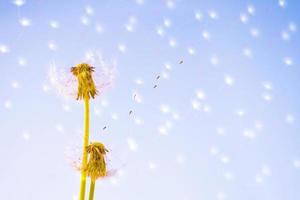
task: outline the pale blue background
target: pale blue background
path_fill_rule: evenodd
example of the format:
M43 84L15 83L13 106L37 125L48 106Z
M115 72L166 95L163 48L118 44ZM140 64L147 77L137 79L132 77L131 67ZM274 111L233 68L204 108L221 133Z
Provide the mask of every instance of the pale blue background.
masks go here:
M65 152L68 147L81 144L80 133L82 126L83 106L74 100L66 101L52 89L48 79L49 64L54 61L66 69L81 61L87 51L101 51L107 60L116 60L118 73L114 87L92 103L91 137L104 142L111 150L111 167L120 169L124 174L97 183L95 200L146 200L161 199L184 200L216 200L220 199L241 200L300 200L300 168L296 166L300 159L299 105L300 71L299 67L300 43L299 31L290 32L290 41L284 41L281 37L281 32L288 29L289 22L299 25L300 1L288 0L285 8L280 7L277 0L254 0L248 1L226 0L185 0L174 0L175 7L170 9L165 1L147 0L141 5L132 0L103 1L61 1L29 0L19 8L10 1L0 0L0 44L9 46L9 53L0 53L0 126L1 130L0 151L0 199L11 200L27 200L74 199L79 187L79 176L70 166ZM205 92L206 98L203 103L210 105L211 113L193 110L191 101L197 98L195 93L199 88ZM179 113L181 120L175 121L170 113L162 114L159 107L164 104L169 105L170 109ZM157 128L167 120L173 123L168 135L161 135ZM137 19L133 32L128 32L125 27L130 15ZM133 91L137 91L143 96L143 102L139 104L132 100ZM244 137L243 129L253 130L257 136L252 140ZM137 125L128 113L131 108L144 124ZM128 138L133 138L138 146L136 151L130 151L127 142ZM234 78L235 83L232 87L225 84L224 77L227 73ZM30 19L32 24L28 27L22 27L18 20L23 17ZM244 47L252 48L253 56L249 58L242 54ZM169 74L169 79L154 80L163 70ZM260 30L259 38L252 37L249 30L254 27ZM209 42L201 36L203 30L208 30L212 36ZM47 46L49 41L56 41L57 51L51 51ZM244 25L239 18L241 13L247 14L250 20ZM219 15L217 20L211 19L207 13L214 9ZM59 29L54 29L48 25L51 20L59 21ZM169 44L169 37L176 38L178 45L173 49ZM166 36L162 37L156 33L158 25L164 28ZM219 64L215 66L209 61L212 55L218 56ZM262 86L265 81L272 82L273 89L269 91ZM203 13L203 21L197 21L194 16L195 11ZM247 5L253 5L256 10L253 16L247 12ZM286 57L293 58L293 65L288 66L282 61ZM265 92L273 96L269 103L261 97ZM103 33L97 33L94 26L98 23L103 26ZM23 57L28 63L24 66L18 65L18 57ZM254 127L257 120L264 124L261 132ZM118 50L118 44L125 44L127 48L124 54ZM93 7L94 15L88 15L85 10L86 6ZM234 113L239 109L245 110L244 117L239 117ZM217 134L217 126L225 129L225 136ZM172 24L169 28L164 26L164 19L170 19ZM211 154L211 147L217 147L220 152L216 155ZM89 18L89 25L82 24L81 16ZM11 85L12 81L18 81L20 88L15 89ZM287 123L287 115L294 116L294 123ZM188 54L187 47L195 48L195 55ZM221 161L225 155L231 160L227 165ZM164 63L170 63L172 71L165 70ZM143 79L144 85L134 83L137 78ZM102 114L98 117L93 111L96 107ZM155 163L157 167L150 170L149 162ZM104 99L109 103L105 108L100 102ZM69 105L71 110L66 112L62 105ZM42 91L45 85L51 88L48 92ZM7 102L11 103L11 109L4 108ZM229 180L223 175L228 173L233 177ZM117 120L111 119L114 114L119 115ZM266 166L270 174L261 171ZM106 132L101 131L103 126L108 126ZM183 161L178 163L178 158L183 157ZM158 88L152 88L158 81ZM177 64L182 59L184 64Z

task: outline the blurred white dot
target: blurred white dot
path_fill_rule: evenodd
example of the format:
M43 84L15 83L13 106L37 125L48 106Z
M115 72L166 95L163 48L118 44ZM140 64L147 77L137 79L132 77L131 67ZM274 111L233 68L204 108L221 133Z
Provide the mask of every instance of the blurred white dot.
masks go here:
M27 131L23 131L22 136L25 141L27 141L31 138L31 134Z
M102 33L104 29L103 28L101 25L97 24L95 27L96 32L98 33Z
M88 17L84 16L82 16L81 19L81 23L84 25L89 25L89 21Z
M185 156L181 153L179 153L178 155L177 153L176 160L179 164L183 164L186 160Z
M50 89L50 88L47 84L43 84L42 88L44 92L48 92Z
M190 47L187 49L189 54L192 55L196 54L195 53L195 49L191 47Z
M216 20L214 19L218 19L218 13L216 11L212 10L208 12L208 14L210 18Z
M168 135L169 134L168 131L167 127L163 126L159 126L158 129L159 134L164 135Z
M295 23L291 22L289 24L289 30L290 32L294 32L297 31L297 27Z
M164 64L164 65L167 70L171 70L172 68L171 64L167 63Z
M140 94L137 92L133 92L132 96L133 96L134 101L138 103L142 103L143 102L143 98L142 98L141 94Z
M157 164L155 162L151 161L149 161L148 165L150 170L155 170L157 168Z
M127 48L124 44L119 44L118 49L119 51L123 53L126 52Z
M245 55L247 57L252 57L253 54L251 49L247 47L243 49L243 55Z
M265 165L264 165L261 170L262 174L262 175L267 176L271 176L272 173L270 167L269 167Z
M259 121L256 121L255 124L255 128L260 131L261 130L263 129L263 123Z
M70 105L66 104L63 105L63 110L66 112L70 112L71 110L71 109Z
M266 93L262 94L263 101L264 100L268 102L272 100L272 95L268 93Z
M49 41L48 44L48 48L53 51L57 50L58 47L57 46L55 42L53 41Z
M224 174L224 178L229 181L233 180L234 177L232 173L230 172L225 172Z
M281 38L286 41L290 40L290 34L288 32L284 31L282 31L281 34Z
M217 56L215 55L213 55L210 59L211 64L214 65L218 65L219 64L219 60Z
M12 107L12 102L9 100L5 100L4 104L4 108L7 109L11 109Z
M111 115L111 118L114 120L118 120L119 118L118 114L114 113Z
M214 156L219 154L219 149L217 147L213 146L210 148L210 154L214 155Z
M285 65L289 66L293 65L293 61L291 57L285 57L283 60L285 64Z
M100 109L98 108L94 108L94 113L96 116L100 116L102 114Z
M220 127L219 126L216 130L218 135L223 136L226 134L225 129Z
M7 53L9 52L9 47L6 45L0 44L0 53L4 53L2 54Z
M245 114L245 110L241 109L239 109L235 111L235 114L240 117L243 117Z
M196 100L192 100L191 105L192 103L192 108L196 110L200 110L202 106L201 103Z
M20 85L18 81L15 80L11 82L11 87L15 89L21 88L20 87Z
M86 6L85 9L86 14L89 15L93 15L94 13L94 11L92 7L90 6Z
M18 64L21 66L25 66L27 63L26 59L21 57L19 57L18 60Z
M245 129L243 132L244 137L245 137L249 139L255 139L256 138L256 134L253 130Z
M141 85L145 83L144 82L141 78L137 78L135 81L135 82L137 85Z
M260 35L260 31L256 28L251 28L250 31L251 36L255 38L259 36Z
M210 113L211 111L211 106L206 104L207 105L203 105L203 111L207 113Z
M180 119L180 115L178 113L174 112L173 111L172 116L174 120L179 120Z
M203 19L203 15L200 11L196 11L194 15L196 20L201 21Z
M247 10L249 14L254 15L255 11L255 7L252 5L248 5Z
M295 121L295 119L293 115L289 113L287 114L286 115L285 119L286 123L291 124L293 124Z
M244 14L244 13L240 15L240 21L245 24L248 22L248 18L247 14Z
M164 36L165 34L165 32L163 28L161 27L157 27L156 32L159 36Z
M25 4L27 2L24 0L14 0L12 1L14 5L15 3L15 5L20 7L21 6Z
M279 0L278 3L280 7L285 8L287 4L286 0Z
M300 170L300 160L299 159L295 159L293 162L293 166L296 168L299 168Z
M20 25L26 27L30 26L31 24L31 20L27 18L21 18L19 21Z
M235 80L233 79L234 78L229 75L225 75L224 78L225 83L230 86L233 86L235 84Z
M222 163L227 164L231 162L230 158L226 155L221 155L220 159Z
M170 19L166 18L165 20L164 18L164 26L168 28L172 25L172 23Z
M272 83L266 81L262 83L262 84L264 88L264 89L268 90L272 90L273 88Z
M139 5L143 5L144 4L144 0L135 0L135 2Z
M142 119L138 117L134 117L134 120L135 124L140 125L144 122L143 121Z
M170 111L170 107L168 105L164 104L160 106L160 111L163 113L169 113Z
M172 9L174 9L176 5L174 1L172 0L167 0L166 3L167 8Z
M169 44L171 47L175 47L177 44L176 39L174 38L170 38L169 40Z
M205 100L206 99L206 95L204 91L202 90L197 90L196 93L197 98L201 100Z
M134 29L133 25L129 24L125 24L125 27L128 32L133 32L134 30Z
M211 37L210 34L207 30L203 30L205 31L202 31L202 37L206 40L210 40Z
M225 200L226 198L226 194L223 192L218 192L217 196L217 200Z
M55 129L59 132L64 132L64 126L61 124L57 124L55 127Z
M264 178L260 175L259 174L255 176L255 179L256 183L260 184L264 182Z
M51 20L49 23L49 24L51 28L55 29L59 28L59 23L57 21Z
M127 143L130 150L133 151L137 151L138 146L136 142L133 138L132 139L131 137L127 139Z

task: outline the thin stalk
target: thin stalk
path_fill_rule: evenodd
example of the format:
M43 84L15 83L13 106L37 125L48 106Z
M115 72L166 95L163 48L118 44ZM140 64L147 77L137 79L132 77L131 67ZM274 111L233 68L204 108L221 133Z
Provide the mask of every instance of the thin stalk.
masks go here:
M94 194L95 184L95 180L91 179L90 187L89 196L89 200L93 200L94 198Z
M87 163L87 160L88 156L86 147L88 146L89 140L89 99L88 97L84 97L84 130L83 147L82 166L81 176L80 185L80 189L79 200L83 200L85 199L86 181L86 173L84 169Z

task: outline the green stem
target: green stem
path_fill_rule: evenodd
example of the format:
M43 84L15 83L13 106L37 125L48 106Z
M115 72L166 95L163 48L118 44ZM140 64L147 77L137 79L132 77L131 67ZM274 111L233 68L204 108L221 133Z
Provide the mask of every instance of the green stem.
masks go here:
M93 200L94 198L94 194L95 184L95 180L93 180L91 179L90 189L89 196L89 200Z
M80 189L79 200L83 200L85 199L86 181L86 173L84 169L87 163L88 154L87 153L86 147L88 146L89 140L89 99L90 98L86 97L84 99L84 106L85 110L84 115L84 129L83 148L82 165L81 178L80 185Z

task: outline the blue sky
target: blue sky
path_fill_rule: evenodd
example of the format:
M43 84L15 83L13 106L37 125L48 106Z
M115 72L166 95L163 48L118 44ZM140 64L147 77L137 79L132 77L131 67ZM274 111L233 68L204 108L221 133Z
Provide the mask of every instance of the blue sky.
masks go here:
M205 1L161 0L71 1L36 1L24 0L8 1L0 0L0 51L1 71L0 90L0 124L2 135L0 142L0 176L1 200L76 199L79 187L79 173L72 168L70 161L76 161L80 149L83 126L83 104L71 97L66 98L57 91L57 85L62 86L64 74L58 73L57 83L49 72L54 67L59 71L64 71L66 77L71 77L68 68L86 60L90 55L101 55L111 69L115 69L113 85L91 102L91 139L103 142L110 150L110 168L120 170L115 176L97 182L95 199L119 200L118 199L231 200L269 199L276 200L298 200L300 180L299 120L300 116L299 95L299 63L300 39L298 31L300 2L295 0ZM101 71L101 63L95 62L96 71Z

